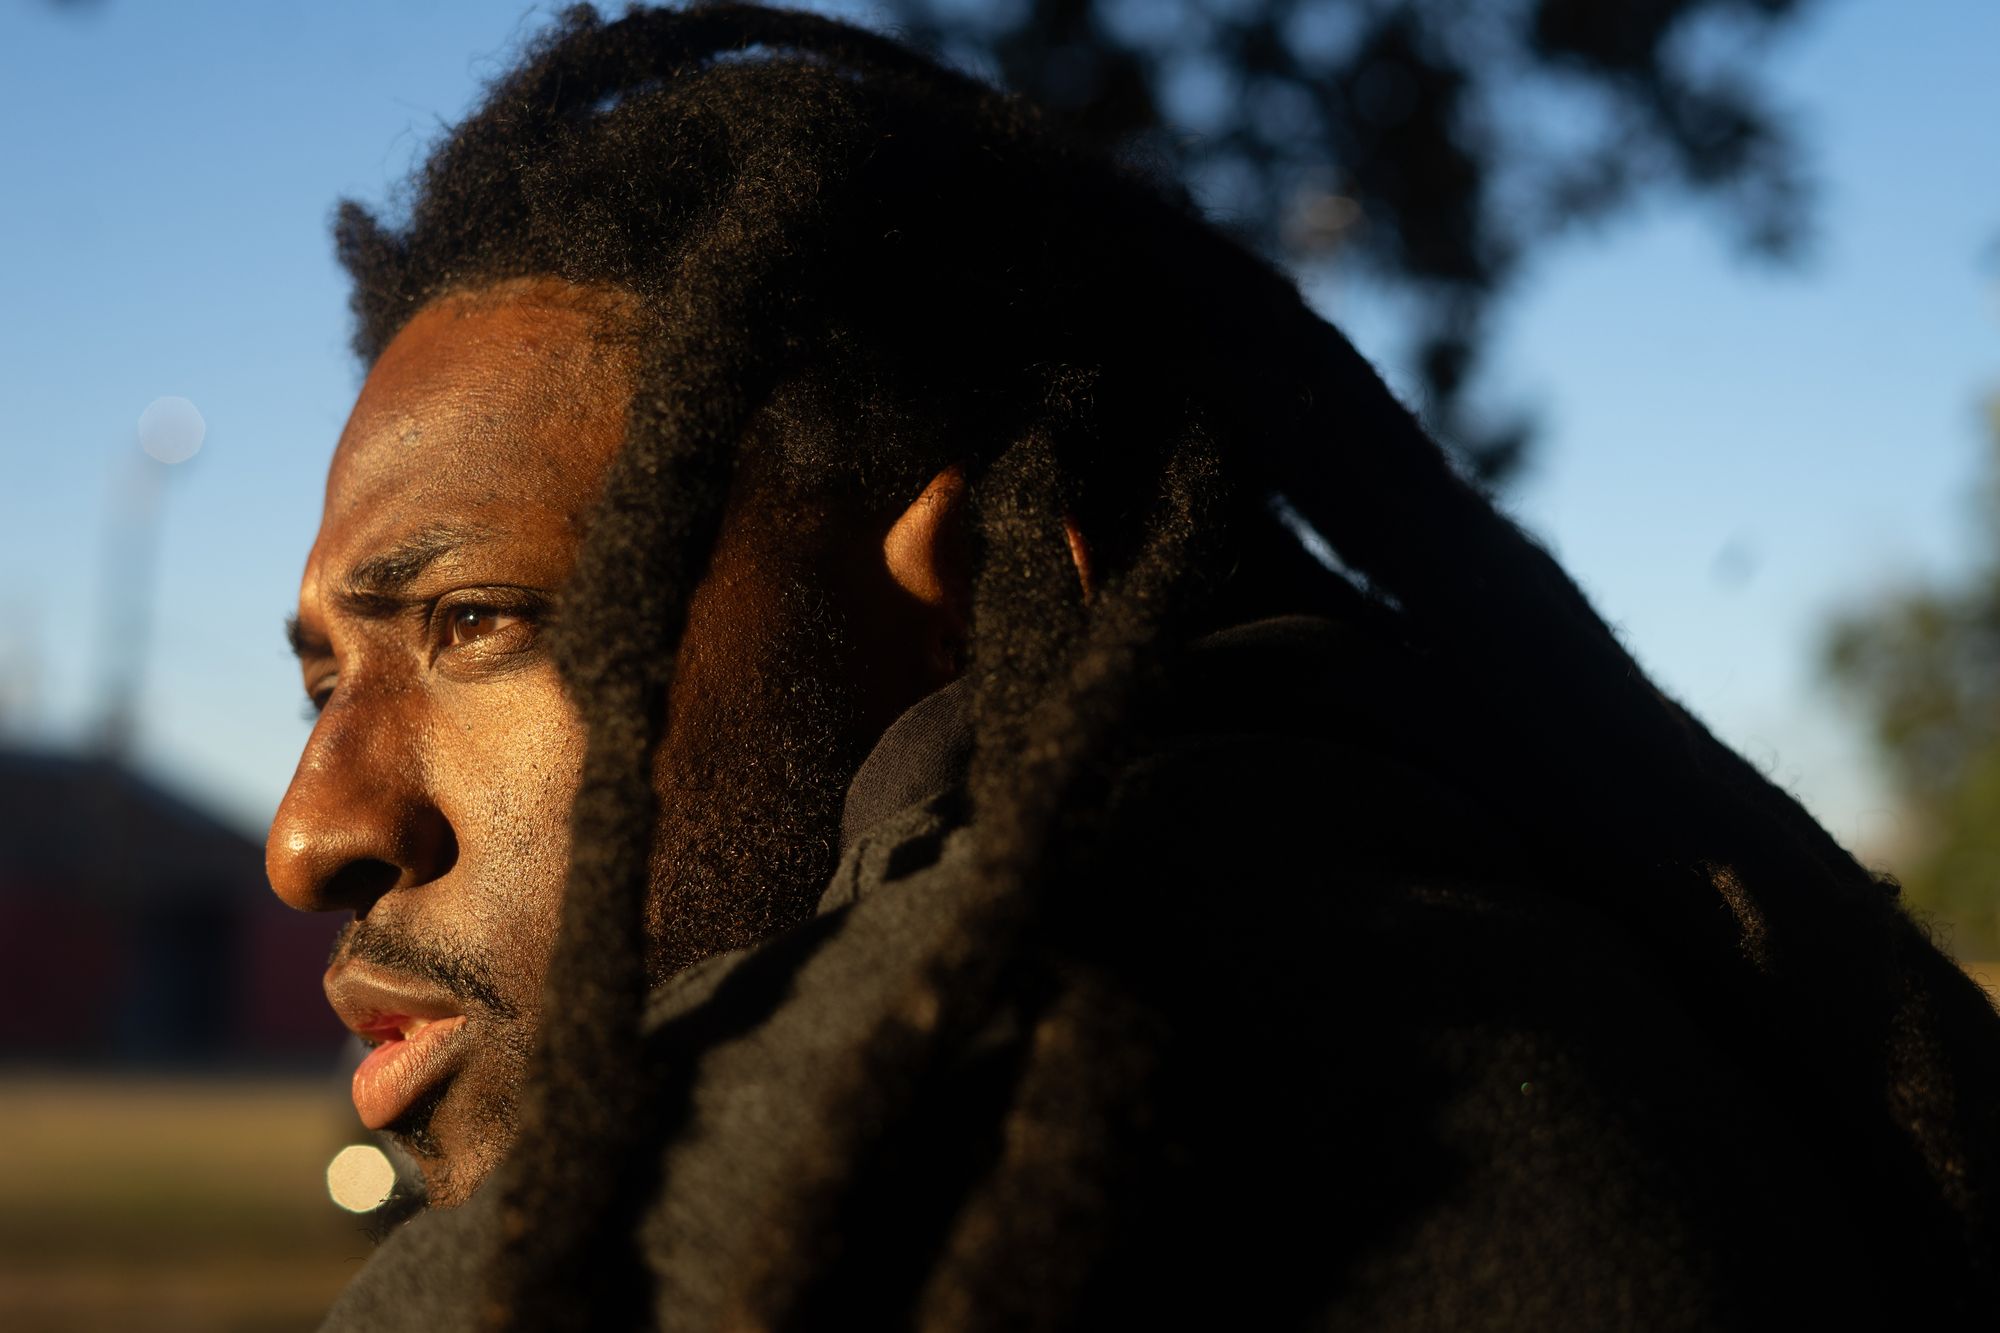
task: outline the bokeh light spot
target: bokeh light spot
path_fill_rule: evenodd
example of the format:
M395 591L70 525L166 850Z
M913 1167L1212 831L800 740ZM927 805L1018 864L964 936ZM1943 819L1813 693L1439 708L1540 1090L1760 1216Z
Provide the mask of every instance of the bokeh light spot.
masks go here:
M205 420L192 402L180 396L164 396L154 400L139 416L137 430L139 446L147 455L163 463L176 464L186 461L199 451L205 437Z
M377 1147L370 1145L349 1145L335 1155L327 1169L326 1176L328 1192L334 1203L350 1212L363 1213L374 1210L387 1201L395 1186L395 1170L388 1157Z

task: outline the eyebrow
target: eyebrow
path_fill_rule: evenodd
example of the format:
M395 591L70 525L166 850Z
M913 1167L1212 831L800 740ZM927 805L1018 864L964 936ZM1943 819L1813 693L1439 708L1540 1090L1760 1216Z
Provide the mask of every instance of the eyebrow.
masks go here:
M490 540L493 530L482 526L434 524L426 527L381 552L359 561L343 576L331 597L336 607L351 615L378 619L400 609L406 602L405 595L410 585L440 559L463 548ZM329 646L323 636L305 628L296 614L285 617L284 634L294 655L302 658L327 652Z

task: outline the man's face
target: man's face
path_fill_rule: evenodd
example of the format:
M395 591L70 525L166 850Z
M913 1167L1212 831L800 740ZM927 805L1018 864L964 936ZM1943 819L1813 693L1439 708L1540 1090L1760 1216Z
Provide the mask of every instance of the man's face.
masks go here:
M274 890L294 908L351 912L325 983L342 1020L376 1046L355 1077L354 1100L365 1124L395 1133L424 1168L434 1203L459 1203L503 1154L512 1133L515 1093L534 1032L567 863L568 818L582 763L583 727L542 644L542 621L574 564L584 525L623 437L635 359L628 345L606 338L610 302L549 283L513 285L475 300L445 298L416 315L375 364L334 455L320 531L306 562L294 638L318 719L269 836L267 862ZM827 870L839 794L864 728L841 687L844 635L835 613L800 580L812 543L776 556L732 519L691 608L669 739L654 762L663 818L656 836L652 953L657 976L713 951L750 942L804 913Z

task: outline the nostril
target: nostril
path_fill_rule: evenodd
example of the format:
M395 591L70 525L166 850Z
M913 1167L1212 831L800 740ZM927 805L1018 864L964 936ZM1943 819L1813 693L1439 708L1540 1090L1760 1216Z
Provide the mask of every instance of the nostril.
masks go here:
M459 852L455 830L448 821L440 819L435 822L432 844L428 849L427 879L441 878L454 868Z
M394 864L382 860L363 858L348 861L330 875L322 887L322 898L327 908L348 908L361 917L380 898L392 890L403 874Z

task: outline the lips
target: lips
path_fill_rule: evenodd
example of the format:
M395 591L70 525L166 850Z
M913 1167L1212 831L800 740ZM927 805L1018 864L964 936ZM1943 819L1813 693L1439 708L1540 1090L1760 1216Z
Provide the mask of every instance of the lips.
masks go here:
M393 1123L425 1094L455 1073L468 1017L452 997L420 981L361 963L344 963L329 969L324 983L328 998L345 1025L373 1048L354 1073L352 1099L363 1125L379 1130Z
M369 1129L382 1129L396 1121L423 1093L450 1073L453 1051L467 1019L462 1015L436 1020L412 1020L397 1015L398 1021L415 1024L398 1036L392 1027L358 1067L353 1078L351 1096L362 1123ZM369 1034L363 1034L365 1040L375 1039Z

